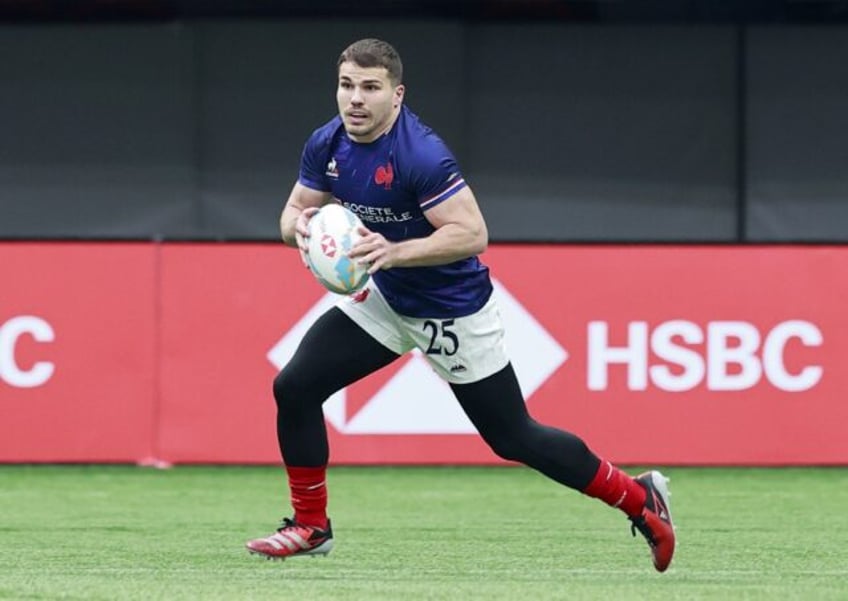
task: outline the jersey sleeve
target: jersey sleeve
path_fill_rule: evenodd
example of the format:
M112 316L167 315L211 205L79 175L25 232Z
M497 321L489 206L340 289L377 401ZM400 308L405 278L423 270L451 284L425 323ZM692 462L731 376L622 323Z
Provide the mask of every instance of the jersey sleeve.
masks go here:
M330 187L326 179L325 173L328 168L328 161L329 141L323 130L319 129L314 132L307 141L302 152L298 180L303 185L312 189L324 192L330 191Z
M418 202L422 211L427 211L448 199L467 185L460 171L454 156L444 143L438 139L431 139L419 152L414 166L413 181Z

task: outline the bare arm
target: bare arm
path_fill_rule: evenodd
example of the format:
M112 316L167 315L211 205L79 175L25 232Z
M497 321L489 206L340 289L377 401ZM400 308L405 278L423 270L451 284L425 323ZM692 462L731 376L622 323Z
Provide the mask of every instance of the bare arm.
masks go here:
M305 251L305 246L301 243L303 238L307 236L306 225L309 219L320 207L328 202L331 196L330 192L323 192L312 189L296 182L283 209L280 218L280 228L282 241L289 246L296 246Z
M350 256L371 264L369 272L396 267L407 267L441 265L479 254L484 251L488 243L488 234L486 225L473 193L469 187L465 187L449 199L425 212L425 216L435 229L430 236L396 242L388 242L382 235L368 231L361 241L350 251Z

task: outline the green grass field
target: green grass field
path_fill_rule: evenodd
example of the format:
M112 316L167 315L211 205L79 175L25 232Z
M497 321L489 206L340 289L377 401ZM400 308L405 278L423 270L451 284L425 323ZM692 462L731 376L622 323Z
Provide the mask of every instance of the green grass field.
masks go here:
M654 572L645 542L630 535L629 524L622 514L566 489L525 468L332 468L330 474L330 505L337 545L327 558L300 558L272 563L247 554L242 545L247 538L268 534L289 506L280 468L180 467L165 471L121 466L0 466L0 599L185 599L412 600L682 599L848 599L848 469L668 469L679 545L674 563L665 575Z

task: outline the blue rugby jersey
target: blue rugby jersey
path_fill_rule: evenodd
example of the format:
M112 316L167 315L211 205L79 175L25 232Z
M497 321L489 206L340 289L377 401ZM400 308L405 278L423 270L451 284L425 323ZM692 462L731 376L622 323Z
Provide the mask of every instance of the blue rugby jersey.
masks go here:
M341 118L337 116L313 132L302 153L299 182L309 188L330 193L340 202L360 217L366 227L392 241L426 237L435 230L424 216L424 211L441 203L466 186L453 155L445 143L406 106L402 106L399 116L391 130L373 142L364 144L352 141L346 134ZM401 267L378 271L372 278L391 307L401 315L425 318L448 318L468 315L480 310L493 292L488 269L475 256L444 265L421 267Z

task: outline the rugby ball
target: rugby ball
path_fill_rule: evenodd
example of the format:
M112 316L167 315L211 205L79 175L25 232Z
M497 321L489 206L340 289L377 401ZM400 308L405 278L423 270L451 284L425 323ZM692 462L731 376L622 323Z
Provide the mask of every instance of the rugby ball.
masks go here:
M340 294L352 294L363 288L369 279L366 265L360 265L348 257L348 252L361 236L357 230L362 224L359 218L348 209L338 204L330 204L322 207L308 222L309 235L308 240L307 263L315 278L326 288L332 292Z

